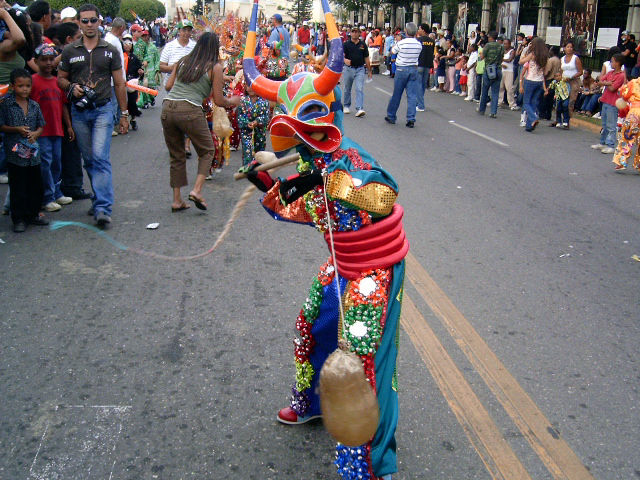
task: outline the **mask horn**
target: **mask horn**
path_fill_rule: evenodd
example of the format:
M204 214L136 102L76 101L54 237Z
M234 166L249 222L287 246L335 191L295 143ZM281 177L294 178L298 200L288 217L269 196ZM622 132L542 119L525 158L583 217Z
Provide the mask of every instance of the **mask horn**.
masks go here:
M256 31L258 11L258 0L254 0L249 29L247 34L246 45L243 60L243 69L247 85L251 87L259 96L271 101L277 101L277 93L281 82L268 79L259 72L256 66L254 57L256 45Z
M329 54L326 66L314 81L314 86L317 92L321 95L328 95L335 87L338 84L343 68L344 61L342 41L339 35L335 20L331 12L328 0L322 0L322 4L330 43L329 48Z

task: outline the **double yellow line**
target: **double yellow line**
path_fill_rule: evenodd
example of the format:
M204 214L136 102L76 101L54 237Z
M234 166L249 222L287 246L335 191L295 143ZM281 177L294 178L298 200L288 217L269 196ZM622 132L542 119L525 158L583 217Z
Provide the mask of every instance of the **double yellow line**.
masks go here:
M444 326L544 464L555 480L595 480L591 474L537 406L462 314L410 252L406 258L406 276ZM462 427L493 479L500 480L531 480L530 476L477 396L413 302L405 292L401 322Z

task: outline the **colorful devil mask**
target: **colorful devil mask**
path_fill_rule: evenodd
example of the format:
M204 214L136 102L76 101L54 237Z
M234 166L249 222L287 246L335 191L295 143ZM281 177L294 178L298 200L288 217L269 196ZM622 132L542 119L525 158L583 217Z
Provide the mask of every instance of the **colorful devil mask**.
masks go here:
M334 90L342 72L344 59L342 43L327 0L322 1L330 44L330 51L325 68L318 74L307 72L298 73L283 81L270 80L261 75L257 69L252 53L255 49L258 0L254 1L243 64L246 81L258 95L276 103L281 113L274 116L269 125L273 149L279 156L295 146L303 144L315 150L327 153L336 150L341 143L342 135L339 128L333 124L335 111L341 108L341 104L335 100Z

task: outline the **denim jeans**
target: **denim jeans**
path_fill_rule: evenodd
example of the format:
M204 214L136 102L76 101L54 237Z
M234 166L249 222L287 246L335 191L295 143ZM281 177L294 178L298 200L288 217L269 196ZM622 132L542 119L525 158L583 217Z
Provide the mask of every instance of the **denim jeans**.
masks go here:
M418 108L425 109L424 98L425 92L429 85L430 71L429 67L418 67L418 83L417 100L416 100Z
M117 98L115 92L115 87L112 86L111 89L112 93L111 98L111 103L113 110L113 120L114 126L120 125L119 124L120 116L121 112Z
M526 129L530 130L533 122L538 120L537 108L544 90L542 81L538 82L530 81L525 78L523 84L524 89L523 106L527 114L526 125Z
M583 111L587 111L592 114L596 112L599 103L598 101L601 96L601 93L595 93L597 94L592 94L587 97L583 103L582 108Z
M615 149L616 141L618 109L613 105L603 103L601 105L601 117L602 129L599 143Z
M4 142L4 136L1 132L0 135L0 175L7 175L6 155L4 149L3 140Z
M570 117L569 112L569 98L563 100L560 99L556 100L556 123L558 124L562 123L563 124L569 124Z
M475 100L480 101L481 94L484 75L484 73L482 74L476 74L475 81L474 101Z
M62 137L58 136L43 136L38 139L41 155L41 174L44 191L43 200L43 204L45 205L63 196L61 190L61 147Z
M406 121L415 121L416 111L416 98L419 87L418 66L398 66L396 69L393 94L388 104L387 111L387 117L394 122L396 121L396 115L404 89L407 93L407 108Z
M491 89L491 104L490 111L493 115L497 114L498 104L499 90L502 77L502 72L499 70L496 71L496 78L491 80L489 78L485 69L485 71L482 76L482 91L480 100L479 111L480 113L484 114L488 100L489 89Z
M457 93L462 93L461 87L459 81L460 83L460 70L456 69L454 73L454 91Z
M94 194L93 207L95 214L102 212L111 216L114 198L110 157L111 136L113 128L113 106L110 102L95 109L80 111L73 105L71 114L78 145L84 160L84 166L90 180Z
M361 110L364 106L364 92L365 70L364 66L356 67L345 66L343 71L344 83L344 92L343 105L346 107L350 107L351 103L351 90L355 80L355 104L356 110Z

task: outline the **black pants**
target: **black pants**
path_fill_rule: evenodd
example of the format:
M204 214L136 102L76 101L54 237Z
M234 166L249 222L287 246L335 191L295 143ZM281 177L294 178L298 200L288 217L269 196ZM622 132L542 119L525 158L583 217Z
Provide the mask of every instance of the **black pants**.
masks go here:
M551 120L552 116L552 111L554 104L554 90L549 90L547 95L541 95L540 102L538 106L538 110L540 119Z
M40 165L24 167L9 163L7 163L10 191L10 208L12 220L14 224L21 222L28 222L34 219L38 216L43 199L44 193L42 181Z
M66 196L74 196L83 192L83 179L82 160L80 151L76 141L70 142L66 136L63 136L62 143L62 159L61 182L61 191Z

